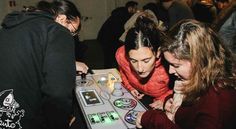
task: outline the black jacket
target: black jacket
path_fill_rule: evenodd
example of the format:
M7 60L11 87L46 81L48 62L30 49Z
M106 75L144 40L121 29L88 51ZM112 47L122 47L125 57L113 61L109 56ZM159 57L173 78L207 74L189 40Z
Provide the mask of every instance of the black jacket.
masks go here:
M41 12L26 13L20 12L14 12L6 16L2 24L2 28L0 31L0 111L1 117L0 128L12 128L17 129L21 128L26 129L64 129L68 127L68 122L72 111L71 100L72 90L75 84L75 70L74 47L74 42L73 38L70 34L69 30L54 21L52 17Z

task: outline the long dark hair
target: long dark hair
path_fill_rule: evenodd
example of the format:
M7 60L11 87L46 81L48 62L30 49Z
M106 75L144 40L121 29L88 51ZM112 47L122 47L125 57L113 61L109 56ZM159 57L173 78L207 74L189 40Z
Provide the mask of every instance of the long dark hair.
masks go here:
M77 18L77 17L81 18L81 15L77 8L73 3L68 0L55 0L52 2L42 1L38 2L37 7L38 10L45 11L49 13L55 17L60 14L62 14L66 15L68 20L73 20Z
M79 12L74 4L68 0L62 0L58 1L54 1L52 4L52 10L56 12L53 12L56 14L54 15L62 14L66 15L68 19L68 20L72 20L76 18L77 17L79 17L80 19L81 15L80 12Z
M137 19L135 24L134 27L129 30L125 39L125 50L126 54L131 50L133 49L136 50L141 47L149 47L155 55L162 41L161 36L162 33L158 30L156 24L152 20L148 18L143 16L139 16Z

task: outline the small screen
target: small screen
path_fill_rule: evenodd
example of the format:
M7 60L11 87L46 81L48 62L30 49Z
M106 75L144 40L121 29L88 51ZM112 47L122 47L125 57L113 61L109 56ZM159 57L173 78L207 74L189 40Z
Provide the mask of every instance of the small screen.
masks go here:
M81 95L84 102L85 106L93 106L103 104L100 97L98 95L96 91L94 90L88 90L84 91L80 91L80 95Z

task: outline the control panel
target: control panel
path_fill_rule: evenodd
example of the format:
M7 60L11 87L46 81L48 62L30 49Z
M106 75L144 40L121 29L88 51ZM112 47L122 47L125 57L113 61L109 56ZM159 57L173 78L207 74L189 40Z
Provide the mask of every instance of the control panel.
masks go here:
M136 129L135 122L138 112L146 110L146 108L127 91L122 85L118 78L111 73L104 74L92 74L82 78L79 75L76 79L76 96L79 104L81 108L87 124L88 128L93 129Z

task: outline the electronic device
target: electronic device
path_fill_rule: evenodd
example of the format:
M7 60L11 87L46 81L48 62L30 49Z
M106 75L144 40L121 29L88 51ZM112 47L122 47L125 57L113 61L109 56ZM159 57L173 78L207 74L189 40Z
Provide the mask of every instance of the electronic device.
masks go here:
M102 74L98 74L94 73L96 74L87 75L86 78L82 78L79 76L77 76L76 81L76 89L75 91L77 99L86 121L87 127L91 129L136 129L135 122L138 112L142 111L146 111L146 108L127 91L118 80L112 73Z

